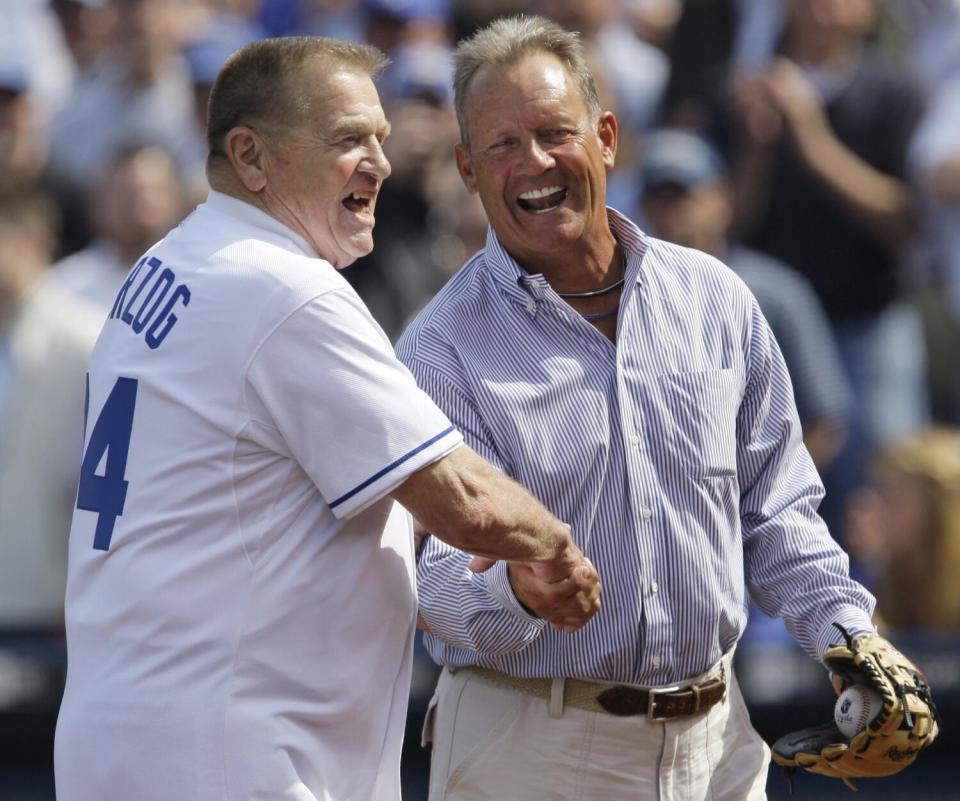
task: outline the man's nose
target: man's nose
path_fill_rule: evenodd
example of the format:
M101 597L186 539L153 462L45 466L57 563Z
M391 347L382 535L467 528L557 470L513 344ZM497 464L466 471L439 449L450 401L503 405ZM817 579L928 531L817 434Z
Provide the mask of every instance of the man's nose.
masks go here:
M542 143L535 137L531 137L523 152L525 162L538 171L549 169L555 166L555 159L547 148L543 147Z
M378 140L374 140L369 149L369 154L365 161L366 169L380 180L385 180L392 173L392 168L383 150L382 145Z

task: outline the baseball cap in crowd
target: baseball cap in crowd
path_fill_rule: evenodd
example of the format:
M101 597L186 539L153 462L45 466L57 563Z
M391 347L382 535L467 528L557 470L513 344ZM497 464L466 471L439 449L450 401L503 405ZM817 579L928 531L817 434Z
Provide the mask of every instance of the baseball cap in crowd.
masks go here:
M380 83L380 87L386 99L419 98L441 105L452 102L453 96L452 82L454 69L453 52L451 48L440 44L427 42L419 42L400 46L396 51Z
M689 190L701 185L717 182L726 179L726 166L718 151L710 142L695 133L679 129L659 129L644 139L642 170L643 187L646 191L665 186L673 186Z

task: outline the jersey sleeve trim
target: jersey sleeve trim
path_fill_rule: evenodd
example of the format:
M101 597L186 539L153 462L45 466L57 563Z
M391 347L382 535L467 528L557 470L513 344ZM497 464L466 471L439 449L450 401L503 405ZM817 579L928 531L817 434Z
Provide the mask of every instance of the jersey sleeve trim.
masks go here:
M452 425L414 448L330 503L329 504L330 510L335 510L344 503L353 498L403 464L450 435L455 435L455 441L450 443L450 449L463 440L455 426ZM441 452L434 458L438 458L445 453Z

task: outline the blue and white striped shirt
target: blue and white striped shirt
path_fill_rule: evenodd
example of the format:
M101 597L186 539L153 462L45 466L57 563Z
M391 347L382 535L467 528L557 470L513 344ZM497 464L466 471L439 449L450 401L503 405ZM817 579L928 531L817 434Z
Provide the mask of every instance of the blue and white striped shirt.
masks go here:
M747 622L747 591L767 614L783 617L799 644L816 659L837 636L833 621L857 631L870 631L874 598L848 576L848 560L815 512L824 491L803 444L789 377L775 341L752 295L734 273L707 255L648 237L627 219L609 209L610 228L627 253L627 279L621 296L616 345L583 319L558 297L542 275L527 275L489 231L486 249L469 261L412 323L398 344L398 354L475 450L527 487L572 528L576 542L596 566L603 584L602 610L576 634L559 633L524 611L512 593L503 562L479 576L466 570L469 557L435 538L429 539L417 570L421 612L435 634L425 641L436 661L453 666L477 664L515 675L584 677L659 686L702 673L736 643Z

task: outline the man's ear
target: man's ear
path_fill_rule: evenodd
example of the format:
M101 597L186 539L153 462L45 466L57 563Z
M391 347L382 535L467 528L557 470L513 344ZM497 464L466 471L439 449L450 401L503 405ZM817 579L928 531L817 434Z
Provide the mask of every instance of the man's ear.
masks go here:
M472 161L468 151L462 144L458 144L455 151L457 167L462 180L468 191L472 194L477 194L477 189L476 178L473 169Z
M618 123L616 118L612 112L607 111L601 114L598 125L597 133L601 144L602 159L605 166L608 171L613 169L617 150L618 132Z
M264 161L265 153L265 145L263 140L251 127L240 125L231 129L225 136L224 147L226 154L235 174L248 191L256 193L263 189L267 180Z

